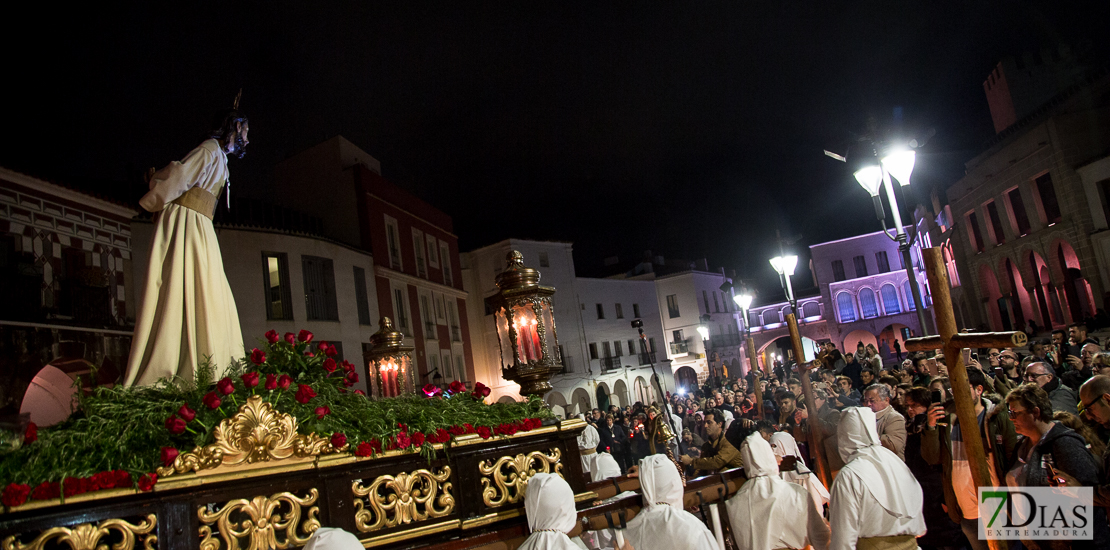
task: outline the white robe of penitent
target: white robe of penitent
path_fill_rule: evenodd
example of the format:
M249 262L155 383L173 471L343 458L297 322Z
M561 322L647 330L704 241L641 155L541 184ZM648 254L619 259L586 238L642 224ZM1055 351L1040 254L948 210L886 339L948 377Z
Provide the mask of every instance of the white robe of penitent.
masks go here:
M353 534L342 529L336 528L321 527L316 530L304 548L304 550L363 550L363 546L357 537Z
M580 546L565 534L575 528L576 514L573 490L563 478L555 474L537 473L529 481L526 489L525 508L528 525L531 533L518 550L580 550Z
M856 548L858 539L904 535L920 536L927 532L922 512L923 498L921 487L904 462L895 454L882 446L877 432L875 414L868 407L850 407L841 412L837 435L839 453L845 464L832 484L830 503L830 550L851 550Z
M826 550L829 542L829 528L822 515L802 486L781 479L776 458L769 444L758 432L747 437L740 450L748 479L726 503L726 507L734 538L738 550L770 550L784 548L802 549L809 543L816 550Z
M593 464L597 457L596 450L600 442L600 436L596 429L591 425L587 424L586 428L583 431L577 438L577 443L580 450L582 467L583 474L591 474Z
M825 504L829 502L829 492L817 477L805 464L802 460L800 450L795 439L791 434L784 432L777 432L772 435L770 445L776 457L794 456L797 460L797 470L784 471L779 475L786 481L798 484L805 488L814 502L818 510L823 510Z
M655 454L640 460L639 474L644 507L627 525L623 535L635 550L718 550L717 542L712 532L697 517L683 509L683 487L677 468L665 455Z
M123 382L125 386L152 385L160 379L176 376L192 381L195 367L207 357L214 363L218 379L231 361L244 357L244 347L237 309L224 269L220 249L211 219L196 211L172 202L195 186L217 196L228 179L226 154L215 139L209 139L195 149L181 162L176 161L154 174L150 182L150 190L139 202L145 210L159 213L154 217L147 276L136 320L130 355Z

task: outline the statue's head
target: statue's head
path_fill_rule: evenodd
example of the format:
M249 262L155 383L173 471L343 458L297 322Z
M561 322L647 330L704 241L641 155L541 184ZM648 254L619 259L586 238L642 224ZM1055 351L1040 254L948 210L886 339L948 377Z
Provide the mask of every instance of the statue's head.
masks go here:
M245 155L245 150L249 141L247 137L249 128L248 119L235 108L218 113L214 118L210 137L216 139L221 143L221 147L229 154L241 158Z

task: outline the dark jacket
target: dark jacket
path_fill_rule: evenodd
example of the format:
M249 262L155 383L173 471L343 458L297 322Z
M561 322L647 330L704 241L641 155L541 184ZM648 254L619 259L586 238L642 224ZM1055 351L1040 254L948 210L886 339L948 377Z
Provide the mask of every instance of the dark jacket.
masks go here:
M920 455L929 465L938 465L942 466L944 495L949 517L958 524L963 518L952 484L952 457L950 428L956 424L956 415L951 407L946 419L948 426L927 427L922 433ZM996 474L1001 478L1008 472L1008 463L1017 445L1017 438L1013 425L1005 411L1006 407L991 405L986 413L981 434L985 450L989 450L993 457ZM965 438L973 431L962 429Z
M853 388L862 391L862 382L860 374L862 370L863 365L854 359L847 362L840 375L846 376L852 380L853 384Z
M1099 482L1099 466L1098 461L1088 448L1085 440L1075 431L1057 422L1033 448L1028 460L1022 468L1018 481L1022 486L1037 487L1048 487L1047 468L1042 466L1042 461L1049 455L1055 469L1071 476L1082 486L1097 486ZM1094 531L1093 541L1071 541L1071 545L1052 544L1055 541L1022 541L1026 548L1032 550L1055 548L1110 548L1110 529L1107 525L1106 516L1106 508L1098 507L1097 503L1092 520ZM1015 461L1026 441L1023 436L1013 456Z
M922 512L927 528L926 534L918 538L918 544L923 547L930 546L934 547L947 546L961 536L961 529L958 523L953 522L944 510L945 499L944 480L941 466L928 464L921 455L922 435L926 429L925 414L907 420L907 439L905 451L906 464L920 485L923 493L923 508Z

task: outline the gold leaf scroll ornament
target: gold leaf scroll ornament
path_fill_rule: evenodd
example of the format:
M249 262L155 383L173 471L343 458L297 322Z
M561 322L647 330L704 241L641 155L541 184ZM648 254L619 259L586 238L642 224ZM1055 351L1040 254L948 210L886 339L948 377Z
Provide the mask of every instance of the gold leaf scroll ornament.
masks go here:
M493 463L490 459L479 463L479 468L483 490L482 494L484 505L491 507L498 507L508 503L516 503L522 499L529 479L537 473L554 473L562 476L561 452L560 448L553 448L546 453L539 451L513 456L503 456Z
M215 443L195 448L192 452L180 454L171 466L157 469L157 473L164 478L176 473L213 469L217 467L301 458L309 458L317 455L336 453L346 449L346 444L340 448L335 448L330 441L315 434L301 435L297 433L298 423L292 415L275 411L270 403L265 401L259 396L251 396L235 415L221 421L214 431Z
M357 497L354 502L356 527L363 533L428 519L446 516L453 512L455 501L451 493L452 485L449 481L451 470L449 466L444 466L437 475L425 469L415 471L410 474L403 472L394 477L388 475L378 476L369 486L363 486L357 481L352 484L353 494Z
M2 550L42 550L50 543L67 545L72 550L108 550L108 544L99 542L114 531L120 534L122 538L119 542L111 545L111 550L132 550L136 548L137 535L145 550L153 550L158 536L152 533L156 525L156 514L149 514L136 525L122 519L110 519L102 521L97 524L87 523L69 527L55 527L44 531L31 542L26 544L17 541L17 535L6 537L0 544Z
M320 508L313 506L302 516L302 506L309 506L315 503L318 497L318 489L312 488L307 497L301 498L288 492L274 494L269 497L257 496L250 500L240 499L229 501L217 512L210 514L205 506L198 507L198 516L202 524L199 528L200 542L198 550L240 550L242 538L250 538L245 550L262 550L283 549L305 545L313 534L321 525L317 517ZM213 535L211 527L214 523L217 527L219 540ZM283 514L280 509L284 503L288 508ZM278 532L283 532L284 536L279 541ZM234 513L240 521L231 518Z

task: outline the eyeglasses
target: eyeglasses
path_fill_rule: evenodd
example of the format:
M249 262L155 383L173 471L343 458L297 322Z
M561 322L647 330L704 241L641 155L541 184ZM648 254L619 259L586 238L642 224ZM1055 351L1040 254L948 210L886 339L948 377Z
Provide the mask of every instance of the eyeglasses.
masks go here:
M1008 415L1010 419L1013 419L1017 417L1017 416L1026 412L1028 411L1023 410L1019 410L1015 411L1014 409L1008 409Z
M990 357L996 357L1002 355L998 352L994 352L989 354Z
M1037 378L1043 376L1049 376L1049 373L1027 373L1023 378L1024 380L1029 381L1036 381Z
M1085 404L1081 401L1078 406L1078 412L1080 416L1084 415L1088 410L1092 406L1104 398L1106 394L1100 394L1097 398L1093 400L1089 403Z

